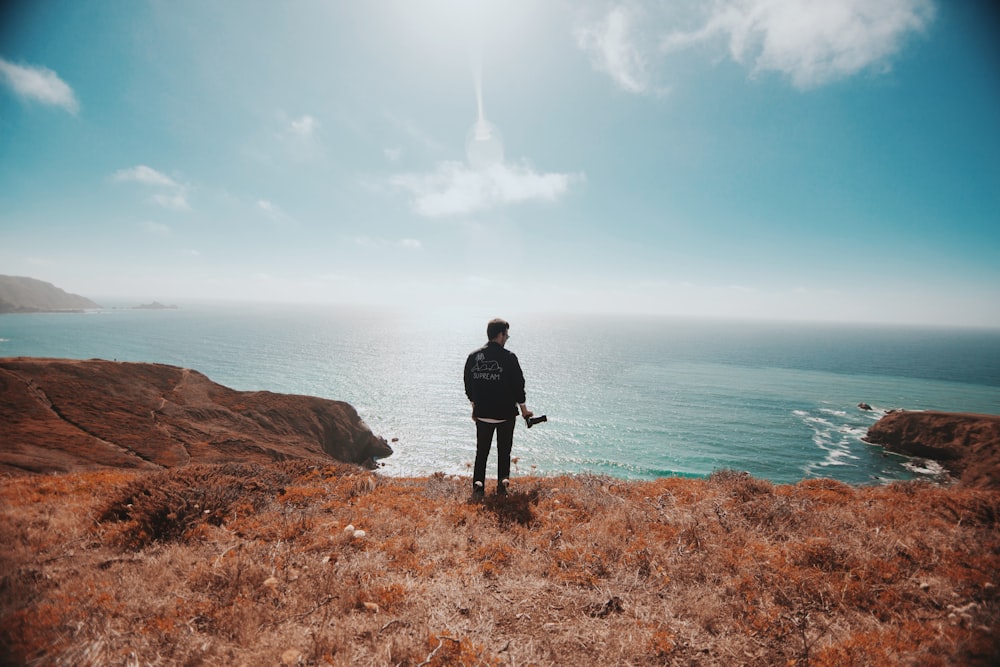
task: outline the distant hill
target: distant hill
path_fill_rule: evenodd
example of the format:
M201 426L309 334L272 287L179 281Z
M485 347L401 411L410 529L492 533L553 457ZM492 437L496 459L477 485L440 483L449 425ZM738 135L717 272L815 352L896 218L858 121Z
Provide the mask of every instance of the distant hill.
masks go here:
M0 313L19 313L69 311L101 308L100 305L84 297L66 292L50 283L27 277L0 275Z

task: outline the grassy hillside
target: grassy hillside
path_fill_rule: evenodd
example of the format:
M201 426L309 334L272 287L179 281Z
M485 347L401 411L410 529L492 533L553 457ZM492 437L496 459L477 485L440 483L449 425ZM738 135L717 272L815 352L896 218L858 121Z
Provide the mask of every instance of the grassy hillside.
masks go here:
M722 472L707 480L669 479L635 483L588 475L519 480L511 498L470 504L467 482L440 475L416 479L385 478L344 464L316 469L303 462L268 465L189 466L164 472L105 472L6 479L2 487L0 629L8 663L48 665L664 665L988 665L1000 656L997 588L1000 569L1000 493L911 483L859 489L825 479L779 487L738 473Z

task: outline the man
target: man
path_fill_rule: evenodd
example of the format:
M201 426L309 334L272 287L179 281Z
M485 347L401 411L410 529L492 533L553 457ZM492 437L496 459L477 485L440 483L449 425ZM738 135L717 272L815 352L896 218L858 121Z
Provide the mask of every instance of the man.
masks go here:
M465 392L472 405L472 418L477 428L477 449L473 478L473 498L483 498L485 490L486 468L494 433L497 437L498 465L497 494L506 494L509 481L513 435L519 406L521 416L528 420L534 414L527 409L524 376L516 356L505 348L509 335L509 323L499 318L489 321L487 328L488 344L468 355L464 371Z

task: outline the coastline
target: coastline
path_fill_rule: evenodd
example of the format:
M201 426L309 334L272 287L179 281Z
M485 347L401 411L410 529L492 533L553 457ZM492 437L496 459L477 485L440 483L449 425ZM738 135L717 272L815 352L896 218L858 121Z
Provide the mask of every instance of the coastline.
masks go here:
M61 474L8 475L0 493L0 543L9 574L0 588L0 659L14 664L111 664L127 654L142 662L293 665L610 664L934 664L990 665L1000 653L1000 493L996 488L904 482L865 486L820 478L780 485L729 469L702 478L664 477L651 482L596 475L515 476L510 496L487 495L483 502L470 502L469 477L439 473L418 477L391 477L332 459L315 445L325 438L312 417L274 422L290 409L347 410L321 398L230 390L191 370L163 365L21 358L0 360L0 385L7 410L0 419L23 437L37 436L35 455L84 457ZM74 452L61 451L69 433L52 429L57 422L129 450L118 454L143 466L93 460L93 439ZM268 425L312 441L313 445L264 444ZM161 452L146 434L169 435Z
M940 463L959 484L972 487L1000 489L1000 415L897 410L888 413L869 429L865 441L884 447L886 451L913 457L927 459Z
M239 392L214 382L196 371L163 364L21 357L0 359L0 368L11 374L3 387L5 408L0 415L12 437L21 437L17 448L0 453L9 470L61 471L106 466L119 467L131 458L138 467L174 466L181 462L207 462L240 456L239 443L246 443L244 457L252 452L262 460L328 453L357 462L394 456L384 437L378 438L348 402L261 391ZM923 462L929 459L939 461L950 474L974 485L996 485L1000 474L1000 416L896 410L884 412L871 411L873 422L862 439L867 446L908 457L907 467L923 469L925 479L934 477L935 470ZM371 442L374 449L362 450L359 442ZM390 470L386 473L404 477L413 475ZM330 425L336 422L351 423L350 427ZM200 411L190 409L199 402L204 404ZM964 438L955 440L956 429ZM669 472L665 475L693 476Z

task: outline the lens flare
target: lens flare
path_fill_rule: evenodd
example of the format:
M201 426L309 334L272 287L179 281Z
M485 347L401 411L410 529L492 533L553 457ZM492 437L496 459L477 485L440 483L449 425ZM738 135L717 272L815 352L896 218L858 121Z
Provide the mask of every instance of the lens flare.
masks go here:
M502 138L498 129L484 118L480 117L470 128L466 136L465 148L468 162L474 169L485 169L504 161L504 151Z
M472 52L472 65L477 107L477 119L467 132L465 146L468 163L472 168L482 170L503 162L504 158L504 151L502 137L497 127L486 120L483 107L482 62L481 54L477 49Z

